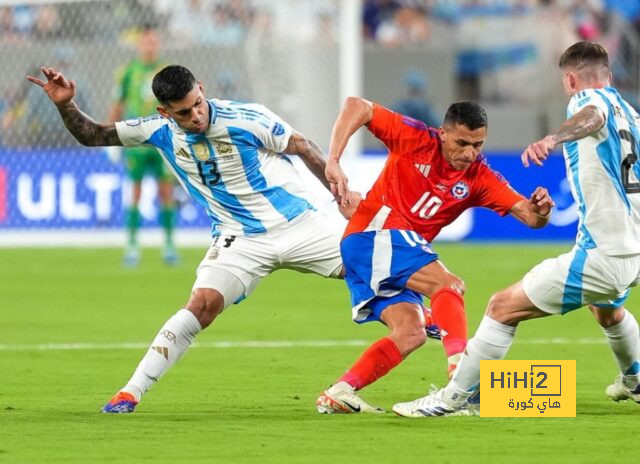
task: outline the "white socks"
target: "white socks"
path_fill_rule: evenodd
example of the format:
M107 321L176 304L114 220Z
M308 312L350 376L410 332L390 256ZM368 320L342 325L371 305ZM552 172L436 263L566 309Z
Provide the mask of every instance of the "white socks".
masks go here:
M603 331L607 338L617 362L621 373L628 376L635 375L640 373L640 365L639 361L640 351L640 335L638 323L633 315L624 308L624 315L622 321L615 325L607 328L603 327Z
M200 324L194 314L186 309L181 309L166 322L153 341L148 351L139 364L130 380L121 390L131 394L139 401L141 396L181 357L192 342L194 338L202 329Z
M445 391L445 396L468 397L480 380L480 360L499 360L505 357L509 348L512 343L516 328L496 321L488 316L484 316L473 338L469 340L465 351Z

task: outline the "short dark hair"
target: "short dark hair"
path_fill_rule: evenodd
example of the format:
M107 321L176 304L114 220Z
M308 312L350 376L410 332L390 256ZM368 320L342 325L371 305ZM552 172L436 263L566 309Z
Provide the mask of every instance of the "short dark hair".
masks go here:
M463 101L452 104L448 109L445 115L443 124L445 125L458 124L463 125L472 130L488 126L488 120L486 112L482 106L475 102L471 101Z
M154 76L152 84L152 90L157 100L161 103L166 103L181 100L193 89L197 82L193 74L185 67L178 65L169 65L161 70Z
M609 70L609 62L607 50L602 45L587 41L582 41L574 44L565 50L559 61L559 67L562 68L568 67L579 68L585 65L592 65L594 64L603 66Z

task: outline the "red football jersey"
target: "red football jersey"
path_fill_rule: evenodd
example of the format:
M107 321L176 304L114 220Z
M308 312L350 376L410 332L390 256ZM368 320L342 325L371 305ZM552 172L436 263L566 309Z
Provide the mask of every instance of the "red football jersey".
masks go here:
M372 118L367 128L389 148L388 158L382 172L348 223L344 236L367 230L396 229L414 230L431 243L442 228L454 221L465 210L472 207L487 207L503 216L524 197L513 190L502 176L490 168L482 154L464 171L455 170L447 162L442 153L441 141L437 130L428 127L423 123L375 104Z

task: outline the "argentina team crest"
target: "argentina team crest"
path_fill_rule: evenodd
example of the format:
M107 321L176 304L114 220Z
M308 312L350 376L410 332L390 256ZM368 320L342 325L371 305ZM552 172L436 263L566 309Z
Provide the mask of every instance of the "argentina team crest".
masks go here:
M470 190L468 185L464 181L460 181L455 184L451 190L452 195L458 200L462 200L468 197Z
M197 159L201 161L205 161L209 159L209 151L207 146L203 143L199 143L192 145L193 151Z

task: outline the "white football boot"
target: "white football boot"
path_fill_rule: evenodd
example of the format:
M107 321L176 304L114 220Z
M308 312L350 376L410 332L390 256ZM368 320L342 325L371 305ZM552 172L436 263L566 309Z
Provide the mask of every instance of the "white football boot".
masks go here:
M325 414L340 414L363 413L381 414L385 412L383 409L369 405L357 395L354 389L348 383L341 381L332 386L321 394L316 401L317 412Z
M473 415L466 409L467 401L469 395L464 396L456 394L452 395L446 394L444 388L433 391L427 395L410 402L395 404L392 409L396 414L406 417L444 416L454 415Z
M614 383L608 386L605 391L607 396L611 399L617 402L618 401L630 399L640 404L640 375L635 375L627 376L620 374L616 379Z

